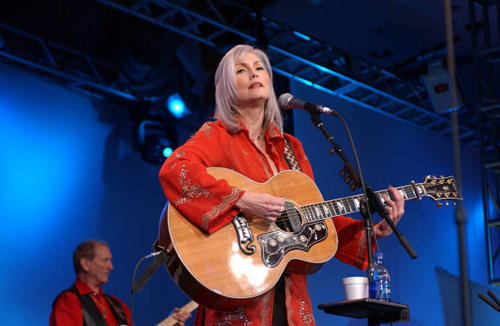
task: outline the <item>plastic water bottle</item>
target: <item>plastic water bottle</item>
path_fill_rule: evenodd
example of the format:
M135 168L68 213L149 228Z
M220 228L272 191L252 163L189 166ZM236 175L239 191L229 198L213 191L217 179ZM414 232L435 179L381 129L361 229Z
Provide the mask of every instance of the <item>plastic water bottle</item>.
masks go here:
M368 279L369 277L369 298L374 299L386 301L390 301L391 293L391 283L390 276L387 270L383 265L383 253L377 251L374 255L374 260L371 267L370 265Z

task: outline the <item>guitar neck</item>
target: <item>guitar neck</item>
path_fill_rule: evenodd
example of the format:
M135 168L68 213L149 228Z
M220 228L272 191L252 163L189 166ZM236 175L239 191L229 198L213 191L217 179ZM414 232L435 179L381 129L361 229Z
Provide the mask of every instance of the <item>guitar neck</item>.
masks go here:
M185 312L190 313L193 311L198 308L199 304L194 301L191 301L187 303L187 304L180 308L180 310ZM171 316L168 317L156 325L157 326L172 326L176 324L178 322Z
M318 203L302 206L300 208L307 222L313 222L337 216L355 213L360 211L360 203L365 198L364 194L350 196ZM415 183L396 188L401 194L405 201L421 198L425 194L426 190L421 184ZM385 204L385 200L384 197L389 196L388 190L381 190L374 193L379 197L381 201Z

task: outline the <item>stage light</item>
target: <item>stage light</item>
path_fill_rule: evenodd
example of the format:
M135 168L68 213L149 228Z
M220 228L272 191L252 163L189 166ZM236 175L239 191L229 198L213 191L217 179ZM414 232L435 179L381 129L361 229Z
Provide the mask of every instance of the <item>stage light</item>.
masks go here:
M163 151L163 155L166 159L167 158L173 153L173 149L169 146L168 146L164 148Z
M172 154L177 145L177 137L175 127L161 122L146 120L142 120L137 129L138 133L138 147L144 160L150 163L157 164L162 164L166 158Z
M170 113L179 119L189 112L187 108L185 103L179 93L175 93L170 95L167 99L167 107Z
M171 141L163 135L148 135L145 139L142 149L142 155L145 160L151 163L157 164L161 164L166 158L172 154L173 150Z
M429 63L427 67L427 73L421 77L426 87L434 109L437 113L445 113L459 109L463 106L463 98L459 89L456 90L457 99L455 105L452 104L451 83L450 77L447 70L446 71L441 60L434 60Z

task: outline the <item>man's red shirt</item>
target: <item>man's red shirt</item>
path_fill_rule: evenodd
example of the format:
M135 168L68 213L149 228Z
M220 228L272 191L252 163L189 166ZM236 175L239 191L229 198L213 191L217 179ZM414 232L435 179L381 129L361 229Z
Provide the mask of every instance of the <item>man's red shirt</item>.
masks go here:
M83 325L83 319L82 306L80 301L76 294L70 291L66 291L60 295L55 304L50 316L50 326L79 326ZM98 292L94 292L86 283L77 278L75 286L80 295L91 294L92 299L106 322L110 326L120 326L104 295L103 289L99 288ZM115 297L112 297L119 301L122 308L125 313L128 325L132 325L130 310L122 301Z

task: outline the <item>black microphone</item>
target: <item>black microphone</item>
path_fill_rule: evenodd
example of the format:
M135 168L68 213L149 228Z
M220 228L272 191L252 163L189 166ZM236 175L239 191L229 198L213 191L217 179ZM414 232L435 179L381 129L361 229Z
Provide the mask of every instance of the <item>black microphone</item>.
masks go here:
M302 100L295 97L289 93L285 93L280 96L278 100L279 104L282 109L287 110L294 108L302 109L307 111L311 113L318 114L323 113L331 115L338 117L339 113L334 110L327 107Z
M153 261L146 267L141 275L137 279L133 284L132 288L132 292L135 293L141 291L149 280L160 266L164 263L169 259L169 255L166 250L162 250L149 254L142 259L145 259L153 257Z

